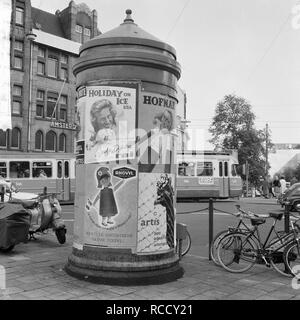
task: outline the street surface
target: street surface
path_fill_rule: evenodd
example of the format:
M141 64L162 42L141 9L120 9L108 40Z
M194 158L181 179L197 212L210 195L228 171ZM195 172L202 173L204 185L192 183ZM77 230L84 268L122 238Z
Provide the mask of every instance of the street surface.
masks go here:
M179 202L177 205L177 222L186 224L192 239L192 246L189 254L204 258L208 258L209 227L208 202ZM268 200L257 198L242 198L238 201L228 200L219 200L214 203L214 217L213 222L215 234L229 226L234 226L238 220L228 213L236 213L237 211L235 205L240 204L243 209L252 211L259 214L266 214L273 210L279 210L282 208L272 199ZM63 217L65 221L69 235L73 234L74 210L74 205L63 205ZM263 236L266 235L266 229L268 229L273 220L269 218L265 225L260 227ZM277 223L278 229L283 228L283 220ZM223 211L225 212L220 212L217 210Z
M275 271L262 265L256 265L245 273L235 274L226 271L208 260L208 220L207 203L178 203L177 221L186 223L191 234L192 240L192 247L189 253L183 257L180 263L184 271L183 277L170 283L142 286L116 286L97 284L77 279L70 276L64 270L68 257L71 253L73 240L74 207L69 205L63 206L64 218L68 229L67 240L64 245L60 245L52 231L38 237L38 239L27 243L17 245L12 252L0 255L0 291L0 300L139 300L147 300L151 303L156 300L291 300L300 300L300 291L298 287L292 286L292 278L282 276ZM218 213L217 210L236 212L234 201L219 201L213 205L216 209L214 216L214 233L236 223L233 217L224 213ZM274 200L254 199L241 199L239 202L243 208L262 213L280 209ZM269 225L272 219L268 220Z

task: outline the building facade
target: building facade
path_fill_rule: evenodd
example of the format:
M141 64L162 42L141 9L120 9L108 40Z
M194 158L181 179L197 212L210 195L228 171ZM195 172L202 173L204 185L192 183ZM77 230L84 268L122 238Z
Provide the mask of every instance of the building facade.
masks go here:
M78 55L80 45L90 39L100 34L97 25L97 12L88 8L86 4L77 4L73 1L62 11L58 10L52 14L31 6L30 0L12 0L11 30L10 34L11 48L11 95L12 129L4 131L0 130L0 152L48 152L67 153L74 152L74 140L76 133L76 124L75 115L76 97L75 78L72 72L72 68L74 61Z

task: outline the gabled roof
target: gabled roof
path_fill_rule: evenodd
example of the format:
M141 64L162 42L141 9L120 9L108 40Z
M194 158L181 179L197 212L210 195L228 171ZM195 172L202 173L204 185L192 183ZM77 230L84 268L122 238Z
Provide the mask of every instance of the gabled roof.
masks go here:
M65 38L65 35L61 26L61 24L58 16L55 15L39 9L32 7L32 14L33 28L38 29L42 30L41 31L55 35L59 37Z

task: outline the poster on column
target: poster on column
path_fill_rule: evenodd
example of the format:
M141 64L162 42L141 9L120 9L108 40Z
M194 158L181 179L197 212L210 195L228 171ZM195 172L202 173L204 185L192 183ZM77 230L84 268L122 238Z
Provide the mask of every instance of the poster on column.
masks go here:
M176 139L177 135L175 121L176 123L176 110L177 100L168 96L150 92L143 91L140 96L139 103L138 133L139 143L138 145L139 163L143 165L140 169L145 172L154 172L155 164L163 164L170 168L170 163L174 163L175 159L176 144L177 140ZM171 173L170 169L168 169L163 172Z
M139 188L138 211L137 254L150 254L169 251L174 249L175 245L175 210L174 206L175 202L174 191L174 183L175 175L173 174L159 173L139 173Z
M75 137L75 147L76 163L79 164L83 164L84 162L85 150L85 133L84 129L85 123L85 114L86 92L86 87L80 87L77 92L78 98L76 102L76 106L75 111L76 109L75 118L75 123L77 127L77 129Z
M132 159L135 157L135 137L136 115L136 104L137 86L114 86L102 85L100 86L86 86L85 109L85 154L84 158L85 163L105 162L110 161Z
M133 166L122 166L93 164L86 167L86 173L91 179L86 186L85 194L84 221L85 230L84 231L84 243L87 245L116 248L128 248L135 252L136 248L137 200L137 169Z

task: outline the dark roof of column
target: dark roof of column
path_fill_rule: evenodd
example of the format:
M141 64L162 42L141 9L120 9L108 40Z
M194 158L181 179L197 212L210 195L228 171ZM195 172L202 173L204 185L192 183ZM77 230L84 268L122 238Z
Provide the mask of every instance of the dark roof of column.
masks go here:
M132 44L152 47L167 51L173 55L176 61L176 53L175 49L171 46L152 35L141 28L135 23L131 16L132 12L129 8L126 12L126 17L123 23L119 26L92 39L81 46L80 51L81 52L89 48L98 46L116 44Z

